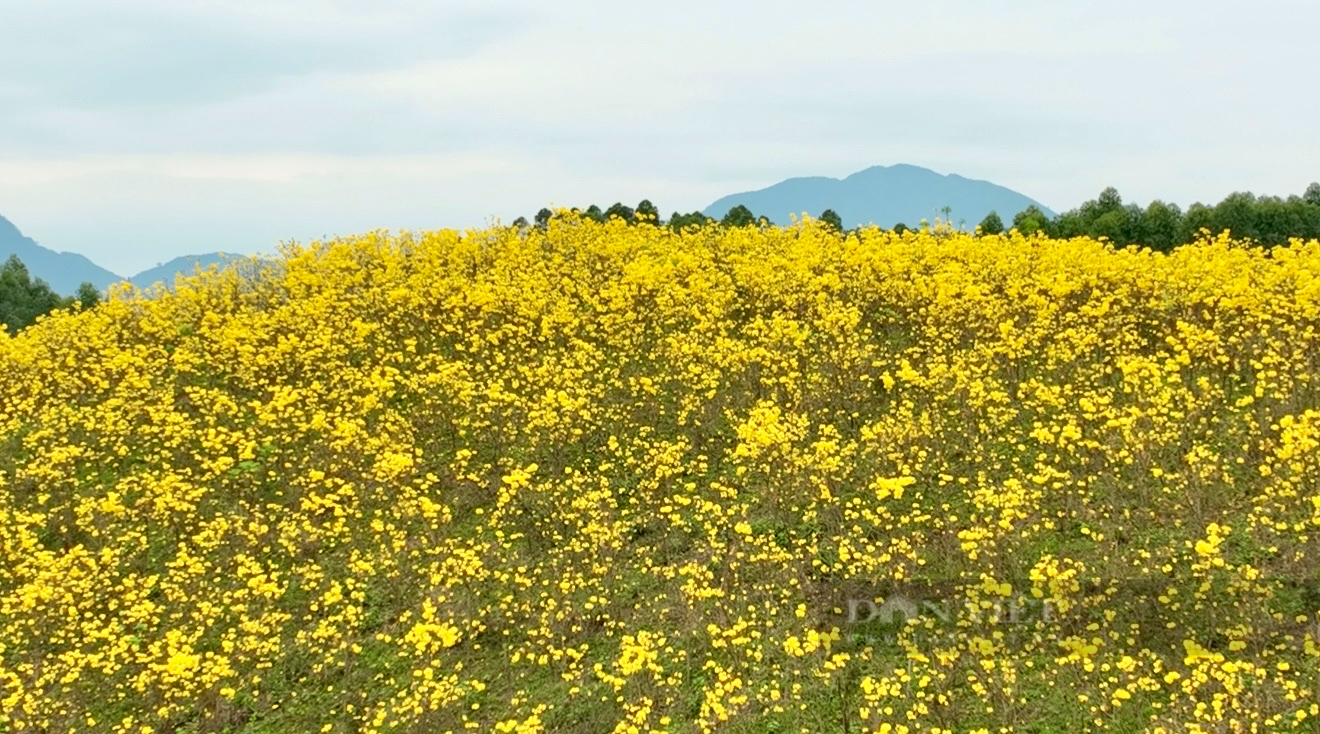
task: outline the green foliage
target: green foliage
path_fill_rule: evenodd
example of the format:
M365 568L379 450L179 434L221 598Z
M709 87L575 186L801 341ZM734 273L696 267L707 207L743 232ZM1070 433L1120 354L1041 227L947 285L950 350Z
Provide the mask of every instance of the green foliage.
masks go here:
M1183 240L1183 215L1177 204L1169 204L1156 199L1148 205L1140 220L1140 236L1139 241L1155 250L1169 251Z
M16 333L35 322L37 318L59 308L71 307L75 300L81 301L83 308L90 308L100 302L100 294L91 283L82 283L75 298L64 298L55 293L44 280L31 278L26 267L16 255L12 255L0 268L0 321L10 333Z
M1124 206L1122 198L1116 188L1108 187L1096 199L1084 203L1078 208L1060 215L1056 220L1053 234L1062 237L1103 237L1121 244L1127 244L1135 240L1135 231L1140 225L1140 211L1131 206Z
M635 212L632 208L617 202L607 209L604 214L606 221L616 217L621 219L630 224L634 224L636 220Z
M637 206L635 212L637 222L646 221L655 224L659 224L659 212L653 203L648 199L643 199Z
M842 231L844 227L841 217L832 209L827 209L820 214L820 220L829 225L837 231Z
M84 282L78 288L74 296L74 300L80 303L82 309L89 309L98 305L101 301L101 295L99 291L95 286L88 282Z
M729 227L737 227L750 226L757 223L756 216L744 205L739 204L728 211L722 219L720 223L724 226Z
M695 211L687 214L681 214L675 211L668 222L669 227L676 231L681 231L686 228L694 226L698 227L707 225L714 220L699 211Z
M1010 226L993 210L978 225L982 234L998 234L1010 228L1026 233L1064 238L1077 237L1105 238L1116 246L1144 246L1163 253L1198 239L1205 230L1215 235L1228 230L1233 236L1268 246L1286 244L1291 238L1320 239L1320 183L1311 183L1302 195L1284 198L1236 192L1214 205L1195 203L1184 212L1178 205L1160 200L1151 201L1144 209L1135 203L1126 203L1116 188L1107 186L1096 198L1052 218L1034 204L1014 215ZM616 216L631 225L642 222L663 223L677 232L692 226L702 226L715 221L698 210L685 214L675 211L666 223L661 221L656 206L645 198L634 209L618 202L603 211L594 204L581 213L588 218L602 223ZM718 223L730 227L774 225L768 217L756 214L743 204L731 208ZM832 209L825 209L818 219L843 232L842 218ZM544 207L535 215L534 224L544 227L554 214ZM940 207L941 222L952 222L952 207ZM900 221L891 230L901 234L910 228Z
M675 211L667 221L661 221L657 207L648 199L642 199L635 209L617 202L604 211L592 204L585 211L575 208L571 210L601 224L617 217L632 226L644 222L667 226L675 231L680 231L693 226L706 226L717 221L698 210L685 214ZM759 216L743 205L738 205L729 211L719 223L725 226L754 226L767 227L774 226L774 222L764 215ZM555 215L549 208L542 208L533 219L538 227L544 228ZM821 217L832 224L842 232L842 220L831 210L827 210ZM526 220L520 217L518 221L525 224Z
M1036 206L1033 205L1015 215L1013 219L1013 228L1025 234L1045 233L1050 234L1053 228L1050 218Z
M1105 237L1118 246L1140 245L1165 252L1196 240L1205 230L1214 235L1228 230L1234 237L1251 240L1266 246L1284 245L1291 238L1320 239L1320 184L1312 184L1301 197L1292 196L1287 199L1270 196L1257 196L1248 192L1234 192L1215 205L1194 204L1184 213L1175 205L1155 200L1143 210L1132 204L1125 205L1115 188L1107 188L1097 198L1057 217L1049 227L1041 227L1049 233L1062 237L1086 236Z

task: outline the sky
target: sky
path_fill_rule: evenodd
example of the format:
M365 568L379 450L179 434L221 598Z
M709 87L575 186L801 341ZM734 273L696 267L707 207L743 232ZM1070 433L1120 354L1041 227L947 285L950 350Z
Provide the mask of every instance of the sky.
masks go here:
M272 252L279 245L378 229L470 228L532 215L541 207L654 201L663 213L700 209L725 194L761 188L791 176L843 176L873 165L912 164L1006 185L1062 212L1114 185L1127 201L1215 202L1234 190L1287 196L1320 178L1320 97L1314 90L1320 59L1313 49L1320 2L1037 1L693 2L516 1L165 0L0 0L0 213L45 247L80 253L124 276L185 253Z

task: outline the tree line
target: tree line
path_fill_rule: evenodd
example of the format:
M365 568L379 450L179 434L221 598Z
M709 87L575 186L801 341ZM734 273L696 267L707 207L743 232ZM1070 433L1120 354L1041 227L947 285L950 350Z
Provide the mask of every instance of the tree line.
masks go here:
M1050 218L1034 205L1013 217L1012 228L1025 233L1041 232L1054 237L1105 237L1119 246L1140 245L1164 252L1199 239L1203 229L1215 235L1228 230L1232 236L1270 247L1286 244L1291 238L1320 239L1320 183L1311 183L1301 196L1257 196L1247 192L1233 193L1215 205L1196 203L1184 211L1176 204L1156 200L1143 208L1134 203L1125 204L1116 188L1108 187L1097 197L1070 211ZM1000 234L1006 226L994 211L981 222L979 229L983 234Z
M1213 205L1194 203L1185 212L1176 204L1155 200L1145 207L1125 202L1113 186L1076 208L1052 217L1033 205L1015 215L1008 225L992 210L977 227L982 234L1000 234L1009 229L1064 238L1085 236L1108 239L1119 246L1140 245L1164 252L1197 240L1203 230L1215 234L1227 231L1236 237L1267 246L1285 245L1291 238L1320 239L1320 183L1311 183L1303 194L1280 197L1238 192ZM83 283L72 297L63 297L53 291L45 281L33 277L15 254L0 267L0 324L11 333L17 333L42 315L61 308L91 308L101 301L101 293L90 283ZM733 206L719 221L699 211L684 214L676 211L667 219L661 219L654 203L645 198L634 208L618 202L603 210L595 205L573 211L602 224L616 217L630 224L647 222L679 231L691 226L774 226L774 222L742 205ZM546 227L555 212L543 207L530 222L520 216L513 225ZM844 228L840 215L828 208L816 218L841 232ZM910 228L899 222L890 229L900 234ZM946 206L942 210L948 222L953 212Z
M1320 183L1311 183L1303 194L1281 197L1238 192L1213 205L1195 203L1185 211L1176 204L1155 200L1145 207L1125 202L1114 187L1105 188L1098 197L1060 215L1050 216L1034 205L1016 214L1008 225L992 210L977 227L982 234L1000 234L1011 228L1027 234L1040 232L1058 238L1081 237L1106 238L1118 246L1141 245L1163 252L1196 241L1204 229L1215 235L1228 230L1233 236L1267 246L1285 245L1291 238L1320 239ZM666 220L660 218L656 206L644 198L635 208L618 202L605 209L595 205L573 211L600 223L617 217L632 225L642 221L679 230L689 226L718 224L730 227L775 224L766 216L756 214L743 205L734 206L719 221L699 211L683 214L676 211ZM543 207L530 223L522 216L513 223L518 226L545 226L555 213ZM843 232L844 228L840 215L828 208L816 218ZM902 222L889 229L900 233L910 228ZM953 210L944 206L945 221L951 221Z
M101 301L101 295L94 285L88 282L81 284L74 296L64 297L54 292L44 280L31 277L27 268L16 255L11 255L0 268L0 323L9 333L14 334L35 322L38 317L57 309L78 307L91 309Z
M698 211L687 213L673 212L668 219L660 219L658 209L648 199L644 199L634 208L621 203L616 203L605 209L593 204L585 209L574 207L569 211L602 224L616 217L631 225L646 221L658 226L665 226L675 230L681 230L690 226L705 226L717 224L728 227L753 226L774 226L774 222L767 216L754 214L747 206L739 204L733 207L719 220ZM512 224L518 227L536 226L545 227L556 214L548 208L542 208L530 222L524 217L518 217ZM831 209L827 209L817 218L843 231L842 218Z
M768 217L754 215L745 205L734 206L722 219L717 220L699 211L683 214L676 211L666 220L660 218L658 209L647 199L643 199L635 208L618 202L603 210L594 204L584 209L574 207L570 211L602 224L616 217L631 225L646 221L658 226L667 226L678 231L689 226L703 226L717 224L728 226L744 226L751 225L774 226ZM533 226L544 227L556 214L548 208L542 208L530 222L524 217L517 218L512 225L520 227Z

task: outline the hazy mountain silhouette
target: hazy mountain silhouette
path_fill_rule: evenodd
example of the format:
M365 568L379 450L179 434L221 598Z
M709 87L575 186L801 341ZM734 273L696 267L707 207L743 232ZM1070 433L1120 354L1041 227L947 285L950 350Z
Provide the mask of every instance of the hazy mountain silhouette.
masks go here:
M32 277L42 279L56 292L62 295L72 295L82 282L89 282L103 290L112 283L120 281L121 277L97 265L84 256L75 253L57 252L43 247L24 235L8 220L0 215L0 263L16 254L27 268Z
M791 178L764 189L725 196L708 206L703 213L719 220L734 206L743 204L756 215L764 215L781 225L804 213L817 217L826 209L834 209L846 228L871 223L890 228L899 221L914 227L923 219L943 218L942 208L949 207L951 221L972 228L994 209L1004 222L1010 222L1015 214L1033 204L1052 217L1052 211L1027 196L995 184L951 174L946 176L918 166L900 164L867 168L842 179L823 177ZM11 222L0 215L0 262L16 253L33 277L43 279L58 293L71 296L84 281L104 290L111 284L126 280L143 289L159 283L172 286L175 276L226 262L238 256L220 253L183 256L125 279L79 254L53 251L24 236Z
M1034 204L1051 217L1053 212L1029 197L991 182L969 179L954 174L944 175L913 165L900 164L867 168L842 179L823 177L791 178L764 189L725 196L708 206L703 213L718 219L740 203L758 216L765 215L778 224L789 224L791 215L800 217L804 213L817 218L825 209L833 209L841 218L846 228L872 223L887 228L901 222L914 228L923 218L931 222L945 215L940 211L946 206L951 209L949 217L956 225L961 220L968 229L976 226L991 210L996 211L1004 222L1010 222L1015 214Z
M59 252L43 247L21 233L17 227L0 215L0 263L16 254L27 268L30 276L43 280L56 292L62 295L73 295L82 282L89 282L104 292L111 284L127 281L143 289L161 282L171 287L177 274L191 274L199 267L204 270L215 264L223 264L240 256L223 253L210 253L177 257L168 262L126 278L100 267L84 256L75 253Z
M172 288L176 275L192 275L197 269L206 270L213 265L222 265L241 256L217 252L177 257L156 267L144 271L127 279L134 285L140 288L148 288L158 284L162 284Z

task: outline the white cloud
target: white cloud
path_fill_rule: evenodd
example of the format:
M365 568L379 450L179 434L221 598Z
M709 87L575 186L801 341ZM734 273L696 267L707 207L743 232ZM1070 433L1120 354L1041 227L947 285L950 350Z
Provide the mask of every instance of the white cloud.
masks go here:
M44 244L127 265L171 252L268 246L278 240L381 226L475 226L495 214L509 219L550 202L581 205L652 198L664 211L697 209L721 195L800 175L845 175L870 165L906 162L1002 183L1063 210L1113 184L1129 199L1216 200L1234 189L1290 194L1320 175L1320 150L1312 140L1320 99L1309 92L1315 68L1309 35L1320 20L1320 6L1263 0L1247 12L1227 3L1026 0L1009 5L953 0L907 3L850 0L809 7L783 0L715 3L679 0L663 5L574 0L559 3L306 0L200 0L186 5L160 0L116 4L56 0L3 10L0 55L41 62L0 64L0 211Z
M19 186L54 183L84 178L122 173L142 174L187 180L238 181L295 184L301 180L321 176L358 174L407 177L455 177L478 173L500 173L518 170L521 166L514 161L475 154L444 156L383 156L361 157L326 154L252 154L244 155L190 154L90 156L73 159L0 159L0 186Z

